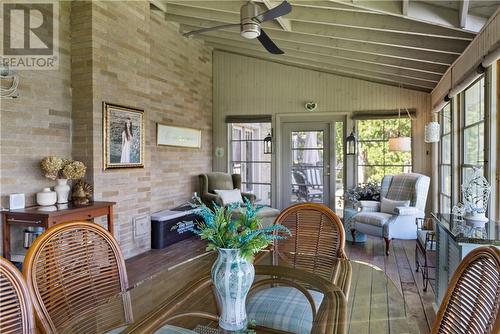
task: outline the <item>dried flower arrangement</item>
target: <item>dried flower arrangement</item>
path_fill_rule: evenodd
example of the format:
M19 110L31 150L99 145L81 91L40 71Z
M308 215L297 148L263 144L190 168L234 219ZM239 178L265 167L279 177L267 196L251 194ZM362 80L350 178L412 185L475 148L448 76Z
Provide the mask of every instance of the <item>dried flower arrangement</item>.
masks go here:
M52 180L61 179L67 179L76 180L80 179L84 177L86 172L86 167L83 163L79 161L66 159L55 156L49 156L42 159L40 165L44 176Z

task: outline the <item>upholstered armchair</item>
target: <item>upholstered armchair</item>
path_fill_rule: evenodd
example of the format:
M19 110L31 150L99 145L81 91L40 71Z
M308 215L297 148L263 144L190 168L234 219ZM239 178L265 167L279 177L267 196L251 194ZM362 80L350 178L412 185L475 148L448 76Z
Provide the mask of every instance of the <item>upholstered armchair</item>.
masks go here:
M384 176L381 185L381 202L369 201L361 201L361 211L354 216L351 221L351 232L354 241L356 231L375 236L383 237L386 244L386 255L389 254L390 241L394 238L399 239L416 239L417 235L417 228L415 222L416 218L423 218L425 215L425 208L430 181L430 178L424 175L414 173L391 175Z
M222 207L223 203L221 197L216 194L214 190L224 190L241 189L241 175L237 174L231 174L219 172L213 172L199 175L200 191L200 198L207 206L211 207L213 203L214 203ZM243 201L246 198L252 202L256 201L255 200L255 195L250 193L246 193L242 192L242 197Z

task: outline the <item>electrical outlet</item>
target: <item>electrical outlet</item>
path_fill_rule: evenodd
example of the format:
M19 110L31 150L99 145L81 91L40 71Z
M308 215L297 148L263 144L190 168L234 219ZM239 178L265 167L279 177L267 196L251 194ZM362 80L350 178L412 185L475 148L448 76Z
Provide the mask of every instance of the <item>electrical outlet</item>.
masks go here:
M148 215L142 215L133 218L133 233L134 239L141 238L148 235L149 232L151 228L150 220L150 216Z

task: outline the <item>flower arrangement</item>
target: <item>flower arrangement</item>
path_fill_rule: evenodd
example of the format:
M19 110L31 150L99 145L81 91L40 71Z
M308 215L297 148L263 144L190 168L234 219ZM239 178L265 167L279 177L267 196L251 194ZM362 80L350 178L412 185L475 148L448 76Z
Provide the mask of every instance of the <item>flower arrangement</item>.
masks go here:
M363 200L370 201L380 201L380 184L373 182L368 182L370 183L361 184L351 189L347 190L345 196L348 200L354 204L358 203L358 202Z
M42 159L40 165L44 176L52 180L61 179L68 179L75 180L80 179L84 177L86 172L86 166L82 162L73 160L66 159L55 156L49 156Z
M82 162L78 161L73 161L69 163L62 169L62 174L64 178L73 180L82 179L85 175L86 171L86 167Z
M263 206L255 206L246 198L245 203L246 213L240 215L236 218L232 217L233 210L240 206L239 204L226 207L219 206L215 204L213 210L206 206L199 198L195 198L198 205L193 205L198 209L195 214L199 215L204 221L197 224L193 232L203 240L208 240L207 250L226 249L240 249L240 256L248 260L252 260L254 255L271 244L276 239L284 239L291 234L288 228L280 224L276 224L266 227L262 227L261 218L257 216L257 213Z

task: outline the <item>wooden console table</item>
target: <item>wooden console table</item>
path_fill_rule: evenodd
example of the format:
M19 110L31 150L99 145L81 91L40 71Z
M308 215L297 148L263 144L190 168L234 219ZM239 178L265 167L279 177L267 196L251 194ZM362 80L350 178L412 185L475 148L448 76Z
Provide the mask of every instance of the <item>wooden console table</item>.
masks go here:
M8 259L11 260L10 241L10 230L11 226L31 226L42 227L46 229L56 224L63 222L83 220L92 220L97 217L103 216L107 216L108 230L113 236L113 206L116 202L92 202L82 206L75 206L71 203L65 204L60 204L49 207L35 206L22 209L11 210L2 212L3 220L3 256Z

